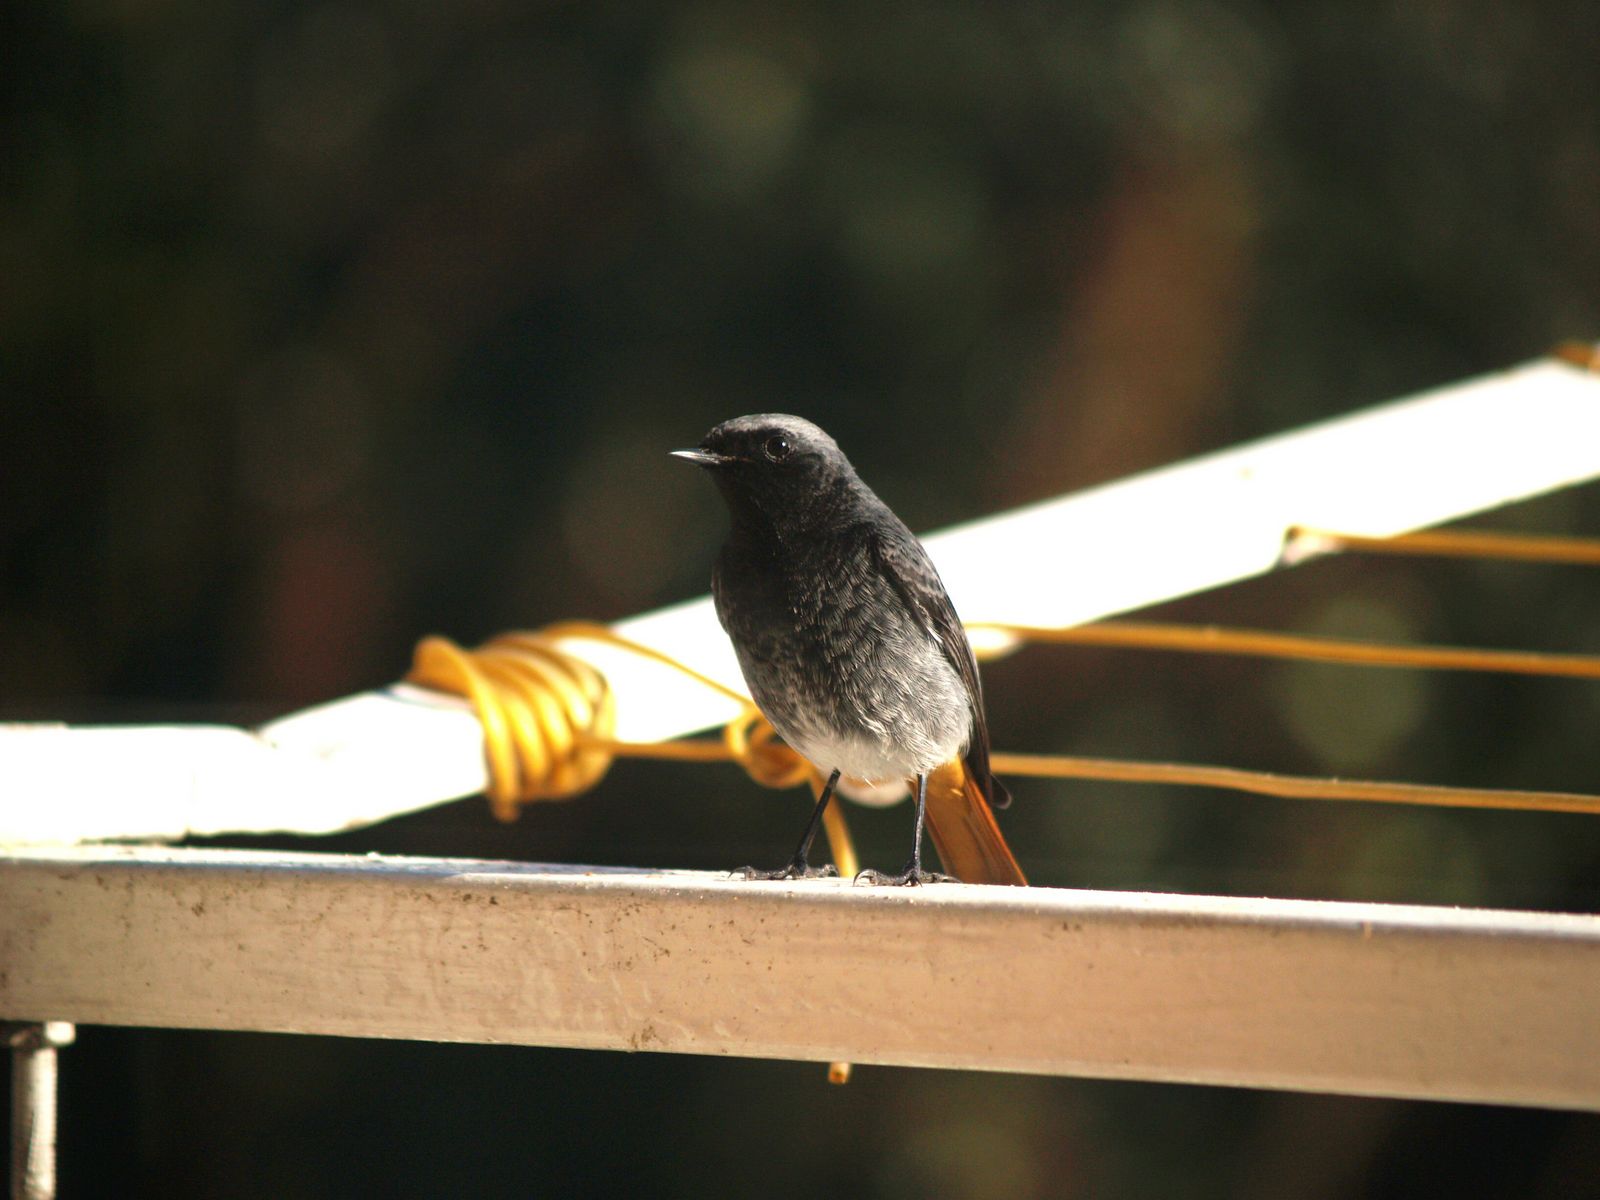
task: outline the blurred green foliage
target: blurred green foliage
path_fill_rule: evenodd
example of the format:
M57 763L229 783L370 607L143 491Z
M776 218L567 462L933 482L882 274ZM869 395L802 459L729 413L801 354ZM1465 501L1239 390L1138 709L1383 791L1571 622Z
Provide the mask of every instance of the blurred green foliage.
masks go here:
M1065 4L394 3L65 0L0 15L0 718L252 720L393 679L423 632L467 638L566 617L612 618L703 591L722 518L710 490L663 455L741 410L799 410L834 431L868 479L919 529L977 515L1528 358L1562 337L1600 335L1600 6L1453 2L1280 5L1233 0ZM1600 1139L1578 1118L1337 1099L874 1070L833 1091L810 1066L89 1030L66 1058L66 1195L254 1197L791 1194L1162 1197L1571 1196L1600 1194ZM1596 788L1600 699L1591 686L1072 651L1023 654L987 672L1001 746L1506 786ZM1022 782L1007 827L1039 883L1585 908L1599 904L1600 834L1583 818L1342 808L1172 790ZM591 796L502 828L466 803L332 841L333 848L712 867L781 855L804 811L727 772L628 763ZM1171 617L1444 641L1600 651L1598 585L1583 572L1345 560L1169 606ZM1548 532L1600 532L1600 503L1588 488L1498 518ZM895 856L907 816L897 809L854 818L869 862Z

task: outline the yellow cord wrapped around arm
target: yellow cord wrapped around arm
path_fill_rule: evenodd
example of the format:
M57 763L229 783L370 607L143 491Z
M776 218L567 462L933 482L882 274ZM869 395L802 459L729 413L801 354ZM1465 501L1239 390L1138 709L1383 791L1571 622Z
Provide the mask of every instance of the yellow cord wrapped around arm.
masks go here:
M617 756L738 763L762 786L787 789L808 782L819 796L823 778L813 766L778 739L772 727L748 699L662 653L622 637L597 623L567 622L538 631L505 633L472 650L437 635L418 642L407 682L467 698L483 727L490 805L497 818L513 821L524 803L572 798L598 783ZM562 638L580 638L620 648L672 667L739 703L742 712L725 726L720 742L689 740L648 743L619 742L615 738L615 698L602 672L558 644ZM824 818L834 862L843 875L852 875L860 869L842 811L831 805Z

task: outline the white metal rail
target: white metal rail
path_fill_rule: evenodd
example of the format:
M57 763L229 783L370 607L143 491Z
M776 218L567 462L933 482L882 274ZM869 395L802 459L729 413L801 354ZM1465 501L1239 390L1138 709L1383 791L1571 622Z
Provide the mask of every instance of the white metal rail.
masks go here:
M1600 1110L1600 917L1361 904L941 885L912 889L857 888L848 882L750 883L716 875L470 861L148 848L19 849L0 859L0 1016L96 1024L249 1030L747 1056L1143 1079Z

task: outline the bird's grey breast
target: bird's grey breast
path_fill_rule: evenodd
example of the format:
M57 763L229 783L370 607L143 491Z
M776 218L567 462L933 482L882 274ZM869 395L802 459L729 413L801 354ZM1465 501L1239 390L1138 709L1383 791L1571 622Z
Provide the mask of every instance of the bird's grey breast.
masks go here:
M874 552L874 530L867 526L835 529L795 549L729 542L712 582L718 614L733 643L752 696L783 738L819 767L866 779L893 779L924 772L963 752L971 733L973 701L936 634Z

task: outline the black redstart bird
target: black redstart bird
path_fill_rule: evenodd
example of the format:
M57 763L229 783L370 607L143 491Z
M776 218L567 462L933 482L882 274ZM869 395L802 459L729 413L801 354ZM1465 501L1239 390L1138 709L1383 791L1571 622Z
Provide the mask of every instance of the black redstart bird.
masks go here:
M840 775L869 782L915 781L915 831L911 858L900 875L862 872L874 882L916 884L937 878L922 867L921 846L925 816L945 869L967 882L1026 883L990 811L1010 799L989 768L989 740L978 672L968 639L935 568L917 538L860 478L830 435L808 421L785 414L736 417L713 428L696 448L673 453L710 471L730 510L732 528L715 567L712 588L717 614L731 640L753 698L778 734L829 777L790 865L773 872L744 871L751 878L795 878L821 873L806 863L816 831Z

